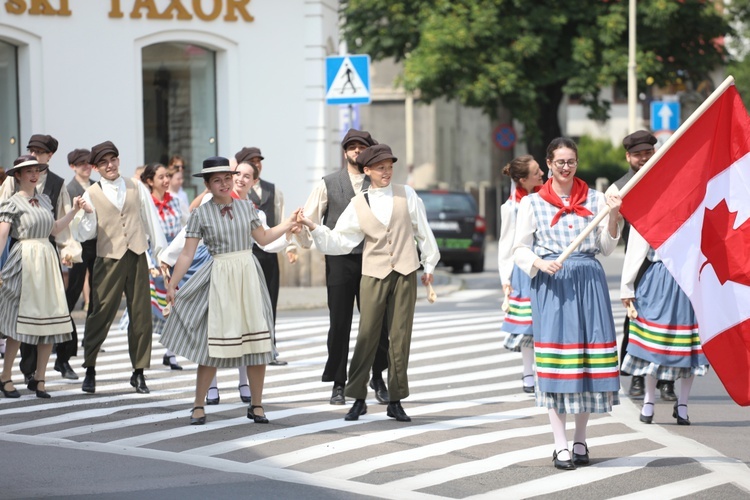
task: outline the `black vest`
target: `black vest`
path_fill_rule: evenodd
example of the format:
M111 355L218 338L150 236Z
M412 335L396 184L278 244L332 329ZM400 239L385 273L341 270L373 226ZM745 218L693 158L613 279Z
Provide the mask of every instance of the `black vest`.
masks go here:
M281 214L275 214L275 185L261 179L260 183L262 194L262 199L258 197L257 193L251 188L249 192L249 198L254 202L257 207L265 213L268 226L272 227L278 224L277 218L281 216Z
M635 171L631 168L629 168L628 172L615 182L614 184L617 188L619 192L627 183L635 174ZM624 220L624 224L621 233L621 238L627 247L627 245L629 235L630 225L627 220ZM636 280L639 281L639 279Z
M47 178L43 192L43 194L47 195L50 199L53 209L54 218L56 220L66 214L58 214L58 208L57 206L60 194L64 186L64 181L62 178L48 170L47 174Z
M331 229L335 227L339 218L351 201L357 195L355 194L347 168L343 168L336 172L323 177L327 192L327 207L323 217L323 224ZM356 248L352 250L351 254L361 254L363 250L364 240ZM368 188L370 184L370 178L365 176L362 188L363 191Z

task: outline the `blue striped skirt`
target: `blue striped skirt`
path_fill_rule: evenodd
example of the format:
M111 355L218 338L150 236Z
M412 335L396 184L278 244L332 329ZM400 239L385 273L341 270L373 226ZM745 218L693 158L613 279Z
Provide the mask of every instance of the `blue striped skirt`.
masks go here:
M659 367L687 368L682 377L691 372L690 368L705 367L709 363L702 350L697 320L690 301L661 261L657 261L650 266L637 287L634 305L639 317L630 320L629 333L628 354L645 362L639 363L636 369L652 364Z
M531 280L531 291L534 344L538 383L538 392L554 394L581 394L580 401L607 401L605 407L618 402L607 393L617 393L620 387L616 338L606 277L601 265L593 254L573 253L563 264L562 268L553 275L540 272ZM546 259L553 260L558 256L550 255ZM598 396L586 393L606 393Z
M518 266L514 266L511 276L511 280L512 292L508 298L510 309L506 314L501 328L501 332L509 333L504 342L504 347L513 351L519 352L522 347L529 346L533 346L532 333L532 319L530 294L531 280L527 274L521 270Z

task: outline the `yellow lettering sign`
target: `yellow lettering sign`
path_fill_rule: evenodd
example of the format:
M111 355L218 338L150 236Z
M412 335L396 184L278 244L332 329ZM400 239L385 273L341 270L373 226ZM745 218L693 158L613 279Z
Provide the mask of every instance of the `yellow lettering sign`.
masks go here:
M59 0L59 8L55 8L50 2L50 0L30 0L30 7L27 6L26 0L6 0L5 5L6 12L10 14L19 15L26 13L28 7L28 15L34 15L57 16L70 16L71 12L69 6L69 0Z
M238 10L243 19L247 22L251 22L255 19L249 13L245 7L250 3L250 0L226 0L227 9L226 10L226 14L224 18L227 21L237 21L238 19L237 15L234 12Z
M124 14L121 8L120 4L120 0L111 0L111 8L108 17L113 18L123 18Z
M223 5L221 1L213 1L213 9L210 14L206 14L203 9L201 0L192 0L193 8L195 15L200 19L206 21L211 21L219 17L221 13Z
M165 11L164 11L163 15L168 16L167 18L173 18L172 12L176 10L176 18L179 20L191 20L192 16L185 8L182 4L180 0L171 0L169 5Z
M27 7L25 0L6 0L5 7L7 13L17 15L23 14L26 11Z

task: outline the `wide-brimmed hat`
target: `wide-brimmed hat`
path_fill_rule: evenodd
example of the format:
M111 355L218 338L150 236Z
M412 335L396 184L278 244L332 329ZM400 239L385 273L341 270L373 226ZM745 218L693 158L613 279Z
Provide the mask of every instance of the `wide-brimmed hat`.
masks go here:
M367 148L357 156L356 161L360 169L371 166L381 161L391 159L394 163L398 160L392 153L391 148L385 144L378 144Z
M33 147L40 149L48 153L55 153L58 148L58 141L53 137L49 135L39 134L35 134L31 136L31 137L27 146L27 150Z
M202 169L200 172L193 174L193 177L202 177L209 174L218 173L228 173L237 174L237 171L233 170L228 159L223 157L209 157L203 161Z
M33 155L23 155L14 160L13 166L6 170L6 175L13 176L14 172L28 166L38 166L42 171L48 168L48 164L40 163Z
M256 147L245 147L235 154L235 158L238 164L241 163L247 163L251 160L255 158L260 158L260 160L265 160L261 153L260 149Z
M116 157L119 157L119 151L115 145L110 141L106 141L92 147L89 159L89 163L96 167L101 160L102 160L104 156L111 153Z
M650 149L654 149L654 145L658 142L655 136L649 132L644 130L639 130L627 136L623 140L623 146L627 152L632 153Z
M368 147L371 146L377 145L378 143L371 135L368 131L361 131L353 128L348 130L341 143L343 149L346 150L347 146L350 142L358 142Z
M81 148L83 149L76 149L68 153L67 158L69 165L76 165L80 163L84 162L88 163L90 158L91 152L90 150Z

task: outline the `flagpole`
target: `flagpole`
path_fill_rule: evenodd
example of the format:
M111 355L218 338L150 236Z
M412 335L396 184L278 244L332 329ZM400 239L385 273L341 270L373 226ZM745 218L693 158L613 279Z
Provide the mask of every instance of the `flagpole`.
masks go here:
M652 167L672 146L730 86L734 84L734 78L730 74L695 111L690 116L677 130L636 173L619 191L619 196L624 197ZM563 252L555 261L561 265L610 212L610 206L605 206L589 224Z

